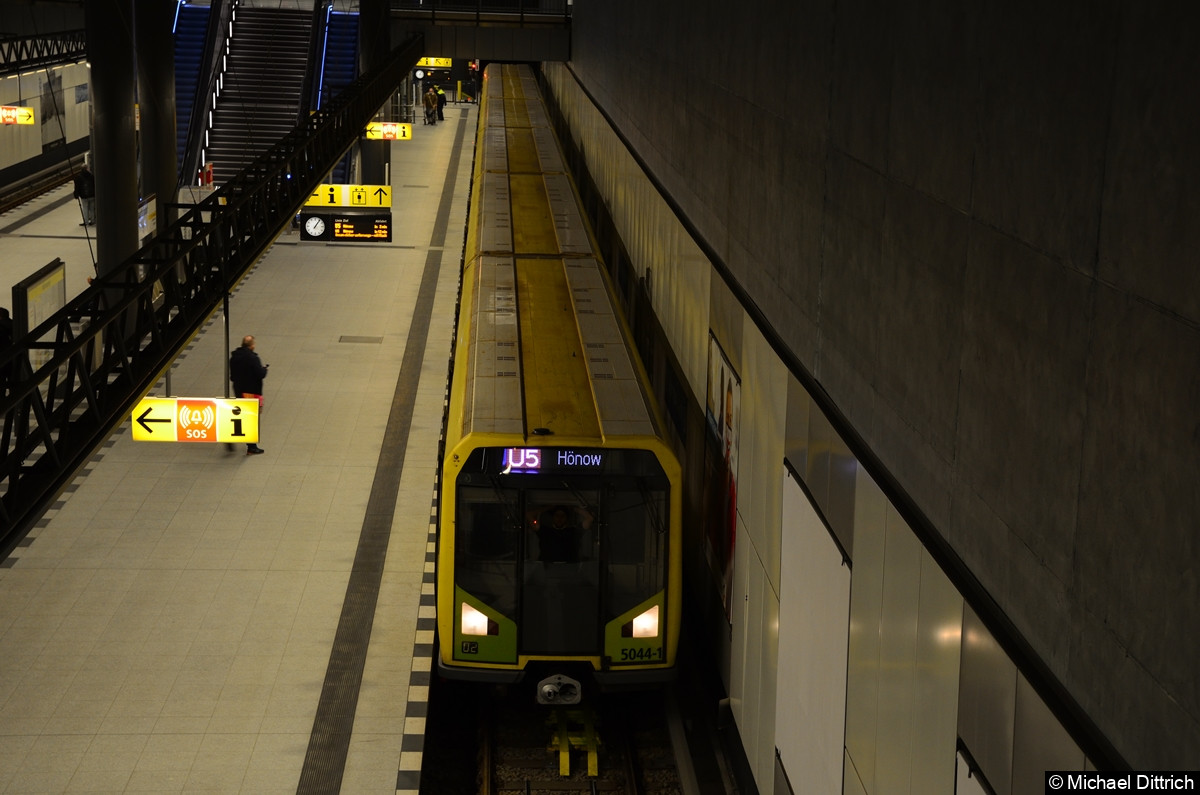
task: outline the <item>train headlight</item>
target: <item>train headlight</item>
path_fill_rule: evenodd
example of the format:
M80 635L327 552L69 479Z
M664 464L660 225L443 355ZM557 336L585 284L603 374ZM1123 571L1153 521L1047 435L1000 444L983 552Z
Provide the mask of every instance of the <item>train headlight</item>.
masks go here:
M659 636L659 606L655 605L639 615L622 628L622 636L637 638L651 638Z
M500 634L498 624L483 613L463 601L461 613L461 630L463 635L485 636Z

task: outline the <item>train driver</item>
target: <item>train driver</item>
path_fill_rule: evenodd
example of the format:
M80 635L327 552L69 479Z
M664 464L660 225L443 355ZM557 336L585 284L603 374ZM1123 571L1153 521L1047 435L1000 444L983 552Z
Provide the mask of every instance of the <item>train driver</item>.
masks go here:
M592 520L591 514L581 509L576 513L563 506L559 505L543 513L542 518L534 527L537 533L540 554L539 559L544 563L578 563L581 559L581 550L586 530L590 527Z

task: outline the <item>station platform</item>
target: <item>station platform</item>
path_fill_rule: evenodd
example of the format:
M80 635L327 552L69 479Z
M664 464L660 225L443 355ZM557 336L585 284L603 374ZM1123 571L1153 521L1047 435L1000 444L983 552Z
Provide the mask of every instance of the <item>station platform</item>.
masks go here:
M233 293L228 320L231 347L252 334L268 372L259 456L218 444L134 442L126 420L0 569L0 792L417 792L434 634L432 520L437 459L471 174L476 106L447 105L443 124L415 127L412 140L392 143L393 238L390 243L302 243L297 229L283 233ZM66 260L68 290L81 290L92 271L86 228L68 185L0 217L0 276L12 285L56 257ZM218 310L151 395L224 397L225 319Z

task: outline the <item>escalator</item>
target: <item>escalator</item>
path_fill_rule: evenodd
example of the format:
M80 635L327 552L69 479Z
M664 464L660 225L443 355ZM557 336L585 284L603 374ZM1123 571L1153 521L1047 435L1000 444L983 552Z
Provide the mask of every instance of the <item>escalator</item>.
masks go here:
M323 107L354 81L358 74L357 66L358 56L358 13L330 11L325 28L325 36L318 102L318 108ZM350 164L353 153L347 153L333 170L331 182L338 184L347 184L351 182Z
M199 85L210 15L210 6L181 3L177 8L174 33L175 89L177 129L177 152L181 169L184 159L188 134L188 123Z
M212 163L215 182L222 185L239 173L291 131L299 120L307 71L313 15L308 11L286 9L241 7L237 10L226 69L212 115L213 122L208 134L202 162Z

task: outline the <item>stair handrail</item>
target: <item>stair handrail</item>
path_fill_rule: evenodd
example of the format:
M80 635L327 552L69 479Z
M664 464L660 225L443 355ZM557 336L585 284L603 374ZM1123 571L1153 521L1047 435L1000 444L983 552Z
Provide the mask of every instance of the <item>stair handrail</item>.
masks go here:
M178 188L196 184L204 137L209 127L209 120L227 63L227 55L233 32L233 24L238 0L212 0L210 7L210 17L201 64L201 75L208 73L207 81L198 81L197 93L193 100L186 142L177 185Z
M319 90L319 82L314 79L314 74L324 67L323 43L325 38L325 27L327 16L326 7L332 8L332 3L325 0L314 2L310 27L310 37L304 78L301 88L296 123L300 124L309 113L318 107L318 103L315 92Z

